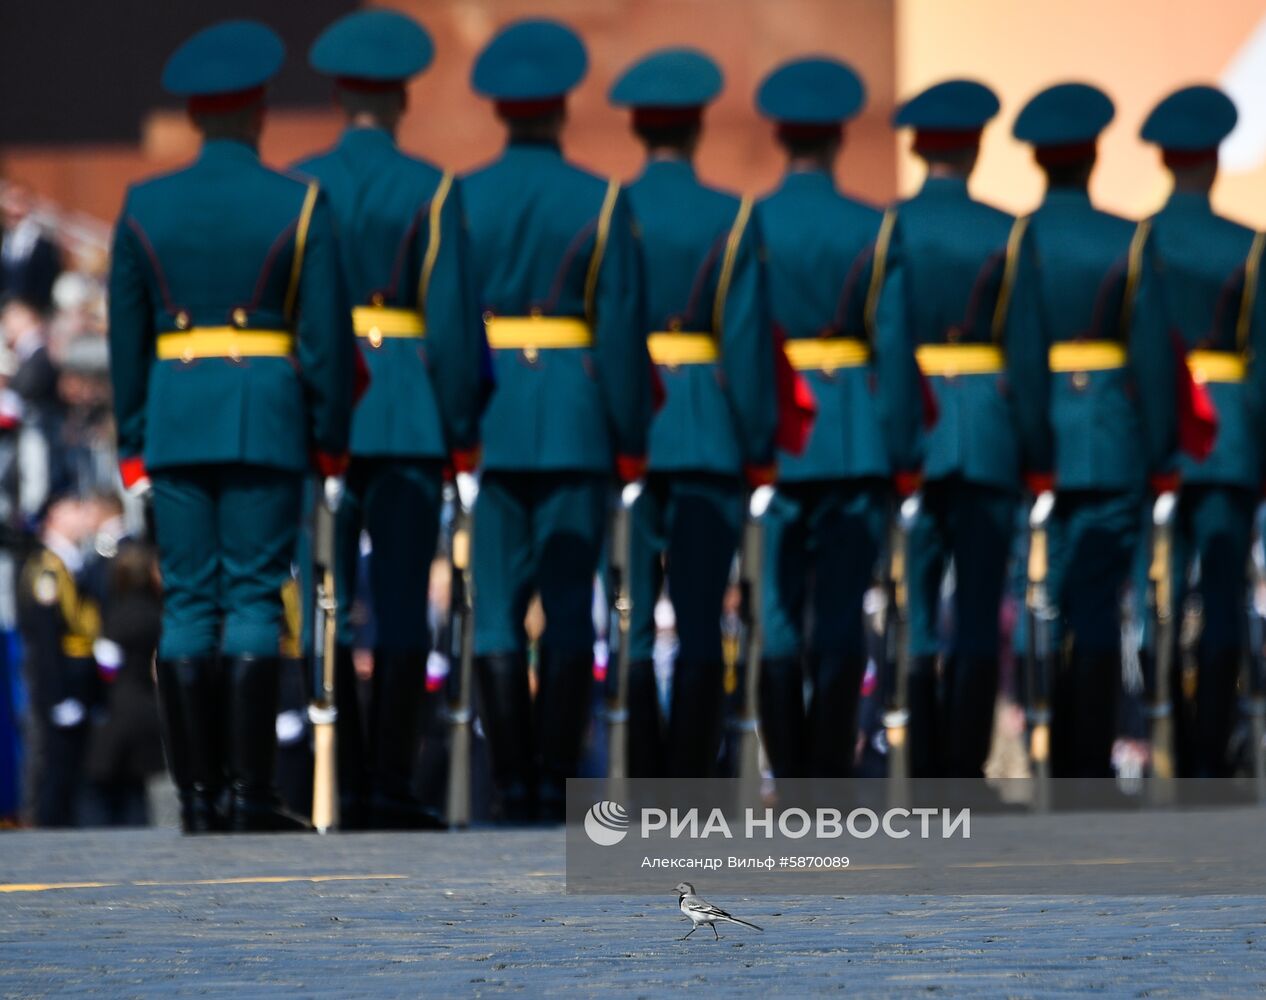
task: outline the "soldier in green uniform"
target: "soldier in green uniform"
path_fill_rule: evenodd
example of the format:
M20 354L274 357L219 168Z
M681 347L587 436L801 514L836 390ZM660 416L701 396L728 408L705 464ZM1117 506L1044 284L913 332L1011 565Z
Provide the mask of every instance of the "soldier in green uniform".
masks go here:
M639 228L647 297L648 347L665 391L665 401L651 425L647 481L634 506L630 581L633 601L629 689L631 775L708 776L714 772L721 741L723 670L720 627L722 604L747 507L748 488L772 483L777 404L772 360L774 348L751 202L702 184L691 162L701 134L703 110L723 89L722 72L708 56L691 49L666 49L648 55L621 74L609 92L613 105L632 109L632 128L647 151L644 172L629 187L629 200ZM678 640L666 741L661 733L652 655L656 630L654 611L665 577L675 616Z
M474 515L475 640L481 721L489 740L502 817L509 819L562 816L566 777L576 775L592 689L593 583L603 541L610 479L638 480L645 464L651 394L640 264L626 192L564 160L560 147L566 95L584 76L588 59L579 37L558 22L530 19L506 26L480 53L471 76L475 91L493 100L509 135L506 147L493 162L467 176L463 186L474 267L497 384L482 421L483 473ZM524 617L533 589L539 591L545 614L534 705L530 696Z
M919 192L890 211L892 234L884 283L893 287L892 303L879 302L876 337L881 351L887 339L910 341L935 397L936 425L920 435L917 401L898 425L898 438L920 440L923 483L919 512L907 543L912 666L909 678L910 754L914 776L979 777L989 750L998 677L999 613L1019 491L1025 475L1035 490L1049 466L1045 348L1035 297L1035 262L1029 233L1010 216L972 199L966 185L977 158L982 128L999 110L996 96L975 81L955 80L935 85L898 107L893 123L915 129L914 150L927 165L927 176ZM952 558L955 577L952 643L937 674L942 579ZM916 488L900 474L910 468L909 445L900 445L893 455L900 494Z
M1040 308L1049 340L1050 420L1053 431L1055 504L1049 529L1051 554L1050 587L1059 611L1065 660L1057 665L1052 685L1052 770L1056 777L1110 777L1121 672L1120 602L1138 540L1139 511L1150 481L1156 491L1175 454L1177 376L1149 224L1135 224L1094 208L1087 192L1100 133L1114 116L1112 101L1101 90L1082 83L1068 83L1043 90L1022 109L1012 129L1017 139L1032 144L1048 185L1043 201L1027 222L1042 263Z
M412 763L416 757L430 635L427 611L429 571L436 549L445 462L461 473L473 470L476 460L483 333L468 264L460 188L452 176L399 150L394 134L406 106L406 81L429 66L434 48L426 31L412 19L388 10L355 12L334 23L318 38L309 55L313 69L332 78L348 125L335 148L296 164L296 171L320 181L339 228L342 269L353 305L353 325L370 373L369 389L356 405L351 432L351 460L338 513L337 590L340 613L337 685L340 706L338 741L343 826L428 826L435 822L419 810L411 791ZM373 544L369 575L376 631L367 749L363 741L352 661L350 608L354 597L362 528Z
M324 475L341 472L348 443L355 348L330 209L317 184L276 172L261 165L256 148L264 117L265 85L282 63L285 47L271 30L253 21L224 22L196 34L173 54L162 75L166 90L188 99L191 117L204 139L194 164L130 188L116 229L109 289L111 367L122 479L131 490L151 485L165 596L157 677L173 776L180 791L184 826L190 832L295 828L299 823L278 809L273 784L282 588L295 547L303 478L315 464Z
M1227 745L1233 721L1236 685L1244 642L1245 583L1254 511L1263 477L1262 423L1266 392L1266 289L1262 288L1261 256L1266 237L1213 212L1208 195L1218 173L1218 146L1235 126L1238 114L1229 96L1214 87L1196 86L1179 89L1159 103L1142 125L1141 138L1160 147L1165 165L1173 179L1173 192L1150 222L1155 246L1163 265L1162 290L1170 327L1180 332L1192 377L1206 388L1217 409L1219 424L1215 448L1201 463L1183 455L1179 468L1182 483L1174 529L1173 592L1176 607L1182 607L1192 563L1198 561L1203 626L1197 655L1198 673L1190 756L1179 754L1179 776L1221 777L1228 776ZM1182 688L1175 677L1169 688L1177 696Z
M847 123L865 106L865 86L850 66L828 58L807 58L784 63L763 80L755 97L758 110L777 124L777 139L788 157L780 187L758 203L755 212L766 247L768 281L774 321L786 336L785 355L809 385L819 412L803 454L780 454L777 489L764 516L763 645L760 692L762 738L776 777L843 777L851 773L856 740L858 702L865 663L862 599L873 579L891 503L893 466L881 420L879 398L892 396L895 407L916 406L918 389L906 349L904 363L873 353L871 313L881 212L839 191L833 178ZM804 699L805 676L813 689L807 710Z

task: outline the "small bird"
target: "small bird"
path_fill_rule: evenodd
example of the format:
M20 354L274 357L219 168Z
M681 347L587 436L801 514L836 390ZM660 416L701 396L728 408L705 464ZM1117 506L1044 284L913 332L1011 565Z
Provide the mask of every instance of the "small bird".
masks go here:
M720 940L715 926L716 922L728 922L742 925L760 931L764 930L756 925L732 916L727 912L707 902L696 895L694 886L687 882L681 882L674 889L679 895L679 910L691 920L693 925L690 931L679 940L684 940L696 931L700 925L707 925L713 928L715 939Z

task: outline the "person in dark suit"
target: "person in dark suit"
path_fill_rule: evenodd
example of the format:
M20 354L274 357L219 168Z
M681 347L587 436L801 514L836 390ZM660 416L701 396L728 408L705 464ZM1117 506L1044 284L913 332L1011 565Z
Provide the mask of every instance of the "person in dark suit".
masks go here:
M125 540L114 555L100 559L107 581L101 636L94 644L94 656L103 685L102 709L90 729L86 759L87 796L84 818L87 825L140 826L150 823L145 784L151 776L163 770L164 761L152 667L161 629L161 598L154 551L146 544Z
M3 234L0 238L0 298L18 297L29 302L42 313L51 307L53 285L63 268L61 252L57 245L45 235L31 213L33 205L30 191L21 185L10 185L0 201L0 214L3 218Z

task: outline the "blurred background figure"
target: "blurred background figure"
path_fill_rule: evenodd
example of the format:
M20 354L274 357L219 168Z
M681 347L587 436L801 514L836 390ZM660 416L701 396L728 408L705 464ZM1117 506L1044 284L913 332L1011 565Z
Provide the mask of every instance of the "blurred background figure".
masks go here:
M0 299L20 298L39 310L47 310L51 304L54 283L62 270L62 256L58 247L45 233L33 214L34 200L31 191L22 185L10 184L0 199L0 217L3 221L3 235L0 239Z
M160 631L161 609L160 585L154 552L148 544L125 540L111 556L98 555L107 583L101 634L93 646L101 690L99 709L93 716L87 743L86 798L81 818L84 825L137 826L149 824L150 812L146 791L149 780L165 768L153 678L153 663ZM98 503L98 514L111 511L111 504Z
M30 754L28 760L30 818L36 826L69 827L77 823L83 787L83 767L89 730L89 714L98 702L99 687L92 646L100 634L100 612L96 601L80 590L76 576L84 567L82 546L93 530L91 506L72 496L52 497L44 516L39 545L23 567L18 593L18 619L23 641L26 682L30 692L25 728Z

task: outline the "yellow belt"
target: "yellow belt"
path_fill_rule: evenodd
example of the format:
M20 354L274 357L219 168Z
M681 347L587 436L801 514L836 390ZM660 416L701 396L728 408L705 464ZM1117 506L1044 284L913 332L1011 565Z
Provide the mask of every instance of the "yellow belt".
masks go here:
M1074 341L1053 344L1049 351L1049 367L1052 372L1076 372L1110 370L1124 367L1128 358L1123 344L1112 341Z
M1239 383L1243 381L1246 375L1246 364L1243 355L1237 352L1202 350L1194 350L1187 355L1187 362L1193 378L1197 382Z
M92 656L94 643L93 639L88 636L73 634L66 634L61 641L62 651L67 657L79 659L86 659Z
M424 338L426 330L425 321L421 314L414 310L376 306L359 306L353 308L353 326L357 336L368 340L373 347L378 347L384 338Z
M590 348L593 343L592 331L588 323L582 319L573 317L525 317L487 316L484 321L489 346L494 350L517 349L532 352L541 349Z
M916 359L924 374L946 376L1000 373L1004 367L1003 353L996 344L926 344L916 347Z
M647 344L650 355L656 365L695 365L713 363L719 361L719 353L716 341L710 333L654 332L648 336Z
M236 360L245 357L289 357L294 353L295 339L292 333L282 330L241 329L233 327L195 327L188 330L162 333L157 336L156 351L159 360L179 360L188 361L205 358L229 358Z
M790 339L784 342L784 350L790 364L796 371L815 370L831 371L841 368L851 368L866 365L870 359L869 346L863 341L853 338L805 338L801 339Z

